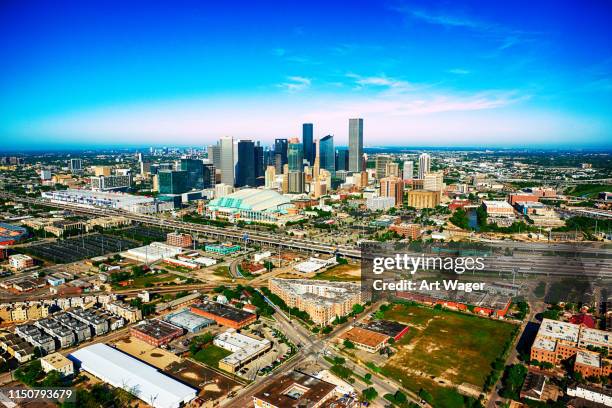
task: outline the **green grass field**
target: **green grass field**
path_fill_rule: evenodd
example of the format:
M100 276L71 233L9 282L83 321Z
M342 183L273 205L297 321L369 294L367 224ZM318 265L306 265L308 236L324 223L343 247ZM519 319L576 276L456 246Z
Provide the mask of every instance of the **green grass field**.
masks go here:
M231 352L212 344L208 344L196 353L193 357L196 360L212 367L218 368L218 364L220 360L232 354Z
M456 386L467 383L481 390L487 377L492 370L491 363L503 353L504 343L511 338L516 326L512 324L445 310L439 310L413 305L397 304L384 314L385 319L399 321L410 325L411 329L405 338L401 339L397 345L399 350L382 368L382 373L388 377L397 379L407 388L417 392L423 387L432 394L436 402L435 406L454 407L462 407L462 398L452 387L441 385L440 380Z

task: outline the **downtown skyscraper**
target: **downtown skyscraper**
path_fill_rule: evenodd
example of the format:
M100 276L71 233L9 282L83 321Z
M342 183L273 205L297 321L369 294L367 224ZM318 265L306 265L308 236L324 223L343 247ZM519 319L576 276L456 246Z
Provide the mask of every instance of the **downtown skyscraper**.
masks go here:
M314 165L315 150L315 146L313 136L313 123L304 123L302 126L302 136L303 154L304 158L308 161L309 165Z
M363 146L363 119L359 118L349 119L349 172L360 172L364 169L362 168Z
M333 137L332 135L327 135L319 140L320 169L324 169L328 171L333 177L335 174L335 153Z
M256 158L255 143L250 140L239 140L237 148L238 154L238 158L236 166L235 185L237 187L249 186L253 187L256 186Z
M234 143L233 138L229 137L222 137L219 144L220 146L220 158L221 180L222 183L230 186L234 186Z

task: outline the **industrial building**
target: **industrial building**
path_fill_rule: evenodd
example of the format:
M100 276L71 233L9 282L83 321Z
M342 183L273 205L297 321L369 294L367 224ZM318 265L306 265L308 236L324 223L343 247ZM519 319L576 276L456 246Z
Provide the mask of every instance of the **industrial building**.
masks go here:
M213 341L213 344L233 353L219 361L219 368L232 373L238 371L242 366L255 359L266 352L271 349L272 345L268 339L258 339L238 333L233 329L230 329L225 332L217 335Z
M159 242L154 242L149 245L134 248L122 253L122 256L140 262L148 264L156 262L164 258L170 258L182 253L184 249L178 247Z
M186 308L177 312L168 314L169 315L164 316L164 320L175 326L182 328L191 333L195 333L200 331L205 328L215 323L214 320L206 318L191 312Z
M145 320L130 328L130 335L156 347L164 345L183 334L183 329L162 320L153 319L151 320Z
M78 350L69 355L70 359L74 361L79 368L91 374L114 387L121 388L155 408L179 408L182 404L186 404L196 398L197 390L167 376L156 369L122 352L102 343L97 343Z
M191 306L190 309L191 312L215 321L217 324L236 329L240 329L250 324L255 321L257 317L255 314L223 304L215 302L206 302Z

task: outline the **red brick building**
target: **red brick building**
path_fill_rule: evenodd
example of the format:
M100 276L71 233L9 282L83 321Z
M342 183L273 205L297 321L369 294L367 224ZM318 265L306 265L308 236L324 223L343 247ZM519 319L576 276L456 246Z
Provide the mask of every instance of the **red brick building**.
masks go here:
M154 319L152 320L145 320L130 328L130 335L156 347L167 344L175 338L181 336L183 333L183 329L158 319Z
M218 324L238 330L254 322L258 318L255 314L226 305L214 302L208 302L194 305L190 307L191 312L215 321Z

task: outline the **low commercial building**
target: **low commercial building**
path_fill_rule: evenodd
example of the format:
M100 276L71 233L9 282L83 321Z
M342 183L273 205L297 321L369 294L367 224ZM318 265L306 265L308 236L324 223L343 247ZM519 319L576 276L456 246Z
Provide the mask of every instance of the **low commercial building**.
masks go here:
M221 325L235 329L240 329L250 324L256 320L256 315L252 313L216 302L206 302L191 306L190 309L191 312L212 320Z
M9 256L9 264L12 269L17 270L21 270L32 267L35 265L33 258L27 255L23 254L17 254Z
M238 333L233 329L230 329L225 332L217 335L213 341L213 344L233 353L219 361L219 368L232 373L238 371L242 366L255 359L272 348L271 342L267 339L258 339Z
M196 269L201 268L199 267L201 266L196 263L185 260L172 258L168 257L163 259L164 263L169 265L193 270Z
M568 385L568 386L566 391L567 395L573 397L593 403L597 404L601 404L606 407L612 406L612 393L607 389L580 384L579 383ZM595 406L585 404L582 406Z
M86 222L86 231L88 232L92 230L96 227L99 227L104 229L122 227L131 225L132 221L126 217L118 216L109 216L107 217L102 217L91 219Z
M314 322L322 326L329 324L337 317L345 316L352 312L352 307L362 301L361 285L350 282L333 282L320 280L286 279L275 278L269 280L269 287L270 291L278 296L290 307L295 307L307 313Z
M375 320L371 320L361 326L361 327L365 329L383 334L398 341L409 331L409 326L393 321L386 320L380 319Z
M131 249L121 254L125 257L146 264L154 263L164 258L171 258L180 254L184 251L182 248L159 242L154 242L148 245Z
M94 376L114 387L121 388L155 408L178 408L196 398L197 390L171 378L152 367L120 351L101 343L97 343L78 350L69 355L70 359L76 362L80 369L88 372Z
M191 333L196 333L209 326L215 323L214 320L203 317L191 312L186 308L177 312L168 314L164 318L164 320L175 326L179 327L186 330Z
M279 379L269 384L253 396L254 408L284 408L308 406L314 408L322 407L327 402L332 400L336 395L336 385L299 371L292 371Z
M152 320L145 320L130 328L130 335L154 346L158 347L169 343L169 342L183 334L183 329L162 320L154 319Z
M63 376L70 376L74 374L74 366L73 362L59 353L52 353L40 359L42 369L46 373L53 371L57 371Z
M354 344L358 348L373 353L377 352L386 345L390 337L386 335L360 327L353 327L339 336L339 342L348 341Z
M241 247L239 245L235 245L230 243L225 243L221 244L215 244L205 245L205 251L215 253L221 255L228 255L240 251Z
M328 259L315 258L313 257L309 259L294 266L295 270L302 273L311 273L330 266L338 264L335 256Z

